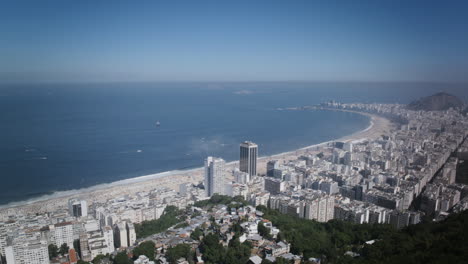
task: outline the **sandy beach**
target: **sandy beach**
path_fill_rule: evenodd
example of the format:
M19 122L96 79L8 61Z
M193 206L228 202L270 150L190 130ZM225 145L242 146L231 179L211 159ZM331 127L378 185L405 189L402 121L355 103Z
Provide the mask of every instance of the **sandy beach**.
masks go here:
M21 213L39 213L48 212L62 208L66 208L68 199L73 198L79 198L87 200L89 205L95 202L104 202L109 199L139 192L152 190L158 188L167 187L178 191L180 183L196 183L203 180L204 168L197 168L183 171L173 171L138 177L107 184L102 184L88 188L78 190L64 191L48 196L44 196L34 200L12 203L0 206L0 218L9 215ZM374 139L391 130L393 125L389 120L378 116L366 113L356 112L356 113L368 116L370 119L370 125L366 129L344 137L295 150L270 156L259 157L257 166L259 175L265 173L267 160L282 160L284 161L296 159L299 155L318 153L331 142L336 141L341 141L345 142L354 141L360 141ZM231 170L238 165L238 161L227 163L226 170Z

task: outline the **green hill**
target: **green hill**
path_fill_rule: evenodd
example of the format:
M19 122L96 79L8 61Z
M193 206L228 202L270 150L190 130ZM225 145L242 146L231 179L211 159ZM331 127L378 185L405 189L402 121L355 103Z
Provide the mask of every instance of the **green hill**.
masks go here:
M386 234L382 239L371 245L366 245L361 251L361 257L352 260L346 263L360 263L364 264L377 263L400 263L398 264L410 263L414 264L421 263L468 263L468 210L464 212L452 215L443 221L439 222L423 223L411 226L407 228L397 232Z
M400 264L409 263L415 264L420 263L468 263L468 241L468 211L452 215L445 220L440 222L420 223L401 230L397 230L388 225L376 224L353 224L337 220L333 220L327 223L319 223L315 221L302 219L262 207L258 207L265 213L264 218L269 220L280 229L279 239L288 241L291 245L291 251L295 254L302 255L306 259L312 257L321 258L323 263L373 264L388 263L396 263ZM355 258L343 254L349 250L361 255ZM373 245L366 244L367 240L377 240Z

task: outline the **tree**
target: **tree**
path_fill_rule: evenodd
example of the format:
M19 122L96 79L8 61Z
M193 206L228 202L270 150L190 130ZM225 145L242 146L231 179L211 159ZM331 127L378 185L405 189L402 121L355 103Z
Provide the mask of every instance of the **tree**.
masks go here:
M223 247L219 242L219 238L217 235L213 234L207 234L203 239L200 246L201 251L203 254L203 260L207 263L222 263L223 261L224 253L225 251Z
M215 194L212 195L210 199L196 202L194 205L196 207L205 207L220 204L230 205L232 207L238 208L243 205L245 205L244 206L248 204L242 196L238 196L232 197L215 193ZM232 205L230 204L233 203Z
M288 264L289 262L288 260L281 257L277 257L276 260L276 262L274 263L279 264Z
M144 221L140 224L135 224L135 230L137 238L141 238L145 237L165 231L170 227L179 223L182 221L181 218L182 213L177 207L173 206L167 206L164 211L164 213L159 219L147 221Z
M77 264L89 264L89 263L84 261L80 259L81 260L78 260Z
M69 250L69 246L65 243L63 243L60 247L59 252L61 255L65 255L68 254Z
M240 235L243 230L239 222L239 221L237 222L231 226L231 230L230 231L235 233L238 237Z
M265 226L263 222L259 222L258 225L258 231L260 235L269 240L273 239L270 233L270 229L269 228Z
M49 259L52 259L58 256L59 252L58 254L58 249L56 245L54 244L49 244L48 247Z
M121 251L123 252L119 252L115 257L113 261L114 264L132 264L133 262L134 261L130 260L125 251Z
M181 222L183 223L180 223L174 226L175 229L184 228L189 226L190 225L186 222Z
M234 237L229 243L224 263L226 264L230 264L245 263L248 261L251 254L252 245L249 243L240 243L239 239L238 237Z
M101 254L100 254L96 256L92 261L93 264L100 264L103 259L105 259L105 256Z
M152 241L145 241L136 247L133 251L133 252L135 259L139 257L141 255L143 255L147 257L152 261L154 260L155 256L155 243Z
M203 233L201 229L197 227L198 228L195 228L194 232L191 233L190 237L195 240L200 240L200 237L203 236Z
M179 244L174 247L168 249L166 253L166 256L168 260L171 264L175 264L180 258L185 258L189 262L192 255L191 253L191 249L190 245L186 244Z
M278 235L278 240L286 241L291 244L291 253L298 255L302 255L306 259L313 257L324 259L330 262L336 263L341 256L353 246L361 246L366 240L377 239L383 237L385 233L392 232L391 226L387 225L360 225L336 220L332 220L327 223L319 223L315 221L304 219L286 214L282 214L278 211L269 209L263 206L260 206L256 208L264 213L264 218L269 220L282 231ZM265 229L259 226L259 234L265 233Z

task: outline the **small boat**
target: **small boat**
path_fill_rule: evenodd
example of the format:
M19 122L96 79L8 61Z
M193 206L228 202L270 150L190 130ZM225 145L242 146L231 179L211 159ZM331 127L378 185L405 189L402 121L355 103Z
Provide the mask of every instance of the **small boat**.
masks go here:
M158 120L156 123L157 128L158 127L160 126L160 122Z

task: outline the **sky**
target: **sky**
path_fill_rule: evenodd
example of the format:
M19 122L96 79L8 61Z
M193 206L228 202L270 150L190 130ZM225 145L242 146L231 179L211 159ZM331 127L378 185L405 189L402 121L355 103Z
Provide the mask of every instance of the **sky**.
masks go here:
M396 0L320 1L244 1L240 0L230 1L95 1L1 0L0 5L0 82L21 81L206 81L412 81L435 82L468 82L468 1L400 1Z

